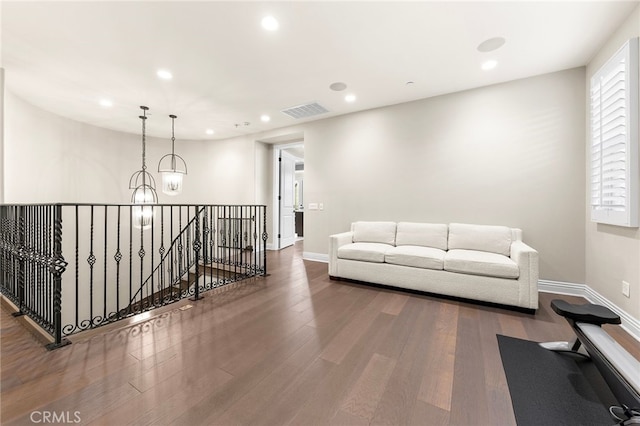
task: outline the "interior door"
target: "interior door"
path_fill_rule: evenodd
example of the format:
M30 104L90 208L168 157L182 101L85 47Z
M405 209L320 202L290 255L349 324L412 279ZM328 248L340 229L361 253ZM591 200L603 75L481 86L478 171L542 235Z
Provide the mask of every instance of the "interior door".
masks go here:
M295 177L295 157L282 150L280 160L280 230L279 234L280 238L280 249L294 244L295 240L295 213L294 209Z

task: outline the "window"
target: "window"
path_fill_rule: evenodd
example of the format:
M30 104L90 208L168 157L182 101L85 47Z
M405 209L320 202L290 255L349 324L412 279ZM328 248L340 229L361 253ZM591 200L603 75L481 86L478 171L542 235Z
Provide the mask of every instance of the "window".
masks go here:
M615 55L592 76L590 84L591 161L591 221L630 227L638 227L639 176L638 171L638 95L639 91L638 54L638 37L627 41Z

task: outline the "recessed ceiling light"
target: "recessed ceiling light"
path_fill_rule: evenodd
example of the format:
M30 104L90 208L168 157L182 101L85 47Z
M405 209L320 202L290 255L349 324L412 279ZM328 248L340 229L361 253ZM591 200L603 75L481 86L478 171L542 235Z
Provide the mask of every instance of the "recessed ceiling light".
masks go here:
M502 37L495 37L486 40L479 45L478 44L477 50L481 52L490 52L496 50L504 45L506 40Z
M345 83L341 82L336 82L334 83L333 83L329 86L331 90L336 91L342 91L346 89L347 87L347 85Z
M349 94L345 96L345 101L348 102L354 102L356 100L356 96L353 94Z
M261 24L264 29L270 31L274 31L278 29L279 28L279 24L277 20L272 16L267 16L262 19Z
M269 122L270 120L270 116L269 116L265 114L260 117L260 118L262 122Z
M410 86L414 84L414 81L407 81L406 84L408 86Z
M99 102L99 104L103 107L111 107L113 106L113 102L111 100L107 99L101 99Z
M157 76L162 79L167 80L171 80L172 78L173 77L171 72L167 70L163 69L161 69L157 71Z
M213 135L215 133L213 129L208 129L205 131L207 135Z
M490 70L494 69L497 65L497 61L493 60L488 60L481 65L481 68L486 71L486 70Z

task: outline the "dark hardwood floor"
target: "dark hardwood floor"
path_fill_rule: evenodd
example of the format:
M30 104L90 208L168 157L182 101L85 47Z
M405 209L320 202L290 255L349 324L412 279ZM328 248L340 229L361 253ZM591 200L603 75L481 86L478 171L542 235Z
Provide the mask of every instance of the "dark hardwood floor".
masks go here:
M269 254L269 276L243 282L207 293L200 302L182 301L135 322L124 323L71 337L72 345L50 352L3 308L1 314L1 424L14 425L41 423L47 413L63 414L69 423L96 425L156 424L197 425L355 425L376 424L405 425L509 425L515 422L495 334L500 334L537 341L573 339L574 335L567 323L548 308L553 297L581 303L583 299L541 293L541 307L535 316L502 309L343 282L329 281L326 264L302 261L300 245ZM640 344L617 326L606 329L635 356L640 358Z

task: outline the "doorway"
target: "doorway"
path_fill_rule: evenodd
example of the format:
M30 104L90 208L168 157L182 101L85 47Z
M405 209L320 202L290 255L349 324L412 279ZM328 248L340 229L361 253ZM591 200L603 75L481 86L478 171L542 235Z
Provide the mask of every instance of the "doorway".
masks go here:
M275 249L281 249L292 245L304 236L304 146L303 142L274 146L274 227L277 237L274 243Z

